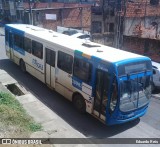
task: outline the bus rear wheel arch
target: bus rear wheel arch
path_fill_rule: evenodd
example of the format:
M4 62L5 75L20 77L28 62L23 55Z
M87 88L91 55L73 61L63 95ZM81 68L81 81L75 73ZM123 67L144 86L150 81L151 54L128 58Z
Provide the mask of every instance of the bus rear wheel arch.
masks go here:
M78 94L74 94L73 97L72 101L75 108L81 113L85 113L86 111L86 105L85 100L82 95L81 95L77 93Z
M20 58L20 64L19 62L20 67L23 72L26 72L26 68L25 63L22 58L21 60Z

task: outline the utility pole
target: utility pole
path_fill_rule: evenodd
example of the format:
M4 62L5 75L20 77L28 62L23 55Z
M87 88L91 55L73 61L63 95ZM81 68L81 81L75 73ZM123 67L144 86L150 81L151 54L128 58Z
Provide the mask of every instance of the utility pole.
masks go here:
M80 21L81 25L81 30L83 30L83 8L81 6L80 8L81 20L80 19L81 23Z
M122 16L121 18L122 6L122 0L117 0L116 3L116 34L115 32L116 36L115 35L116 39L114 40L116 40L115 45L116 48L120 48L121 34L121 26L122 24L121 23L122 19L121 21Z
M32 0L28 0L29 6L29 15L30 13L29 17L30 16L29 20L31 25L33 25L33 21L32 10L32 5L31 7Z

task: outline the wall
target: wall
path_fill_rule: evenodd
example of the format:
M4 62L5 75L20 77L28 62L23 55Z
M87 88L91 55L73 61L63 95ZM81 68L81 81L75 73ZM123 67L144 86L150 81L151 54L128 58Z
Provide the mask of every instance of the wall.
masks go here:
M151 39L147 39L135 37L132 37L124 36L123 44L123 48L122 49L127 51L143 55L150 57L153 61L160 62L160 41Z
M124 24L124 32L123 34L127 36L136 36L142 38L147 38L160 40L160 16L157 16L153 17L137 18L132 19L134 18L126 18Z
M59 26L74 28L83 28L83 30L85 30L90 31L91 15L91 5L89 4L70 3L59 3L53 2L48 5L48 3L39 3L31 4L33 16L33 24L39 26L49 29L56 30L56 27ZM18 22L22 22L23 16L30 16L29 5L28 3L23 3L23 9L21 8L17 9L17 16L21 16L22 17L17 17L18 21ZM47 14L56 14L57 18L56 20L47 20L45 16ZM25 20L24 18L23 23L27 23L29 22L29 18L26 22L26 18Z
M83 28L85 30L89 31L90 29L90 21L91 17L90 13L90 9L82 9L82 13L81 10L78 8L72 8L68 9L54 9L48 10L34 11L34 24L40 26L41 26L48 29L56 30L57 26L61 26L73 28ZM45 15L46 14L56 14L57 16L57 20L46 20Z

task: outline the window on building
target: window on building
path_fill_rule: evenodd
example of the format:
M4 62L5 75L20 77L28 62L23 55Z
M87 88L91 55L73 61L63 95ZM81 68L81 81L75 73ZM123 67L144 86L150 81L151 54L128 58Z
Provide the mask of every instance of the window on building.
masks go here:
M52 66L53 67L55 67L55 56L56 54L54 53L56 52L51 50L47 48L46 49L46 63Z
M28 52L29 53L31 53L32 43L31 39L25 37L24 40L24 50Z
M102 33L102 22L100 21L93 21L92 24L92 33Z
M36 21L39 21L39 18L40 12L36 12Z
M114 23L109 23L109 32L114 32Z
M23 43L24 37L20 36L21 35L14 34L14 43L16 47L23 48Z
M115 12L113 8L110 10L110 16L115 16Z
M60 51L58 51L58 68L59 68L66 72L70 74L72 73L73 58L71 55L70 55Z
M77 58L75 58L74 61L74 76L75 76L80 79L83 80L83 81L88 83L90 81L91 77L91 68L92 68L91 64L81 59Z
M150 0L150 4L153 5L158 5L159 4L159 0Z
M21 18L21 11L19 10L17 10L17 19L20 20Z
M43 44L36 41L32 40L32 54L41 59L43 59Z

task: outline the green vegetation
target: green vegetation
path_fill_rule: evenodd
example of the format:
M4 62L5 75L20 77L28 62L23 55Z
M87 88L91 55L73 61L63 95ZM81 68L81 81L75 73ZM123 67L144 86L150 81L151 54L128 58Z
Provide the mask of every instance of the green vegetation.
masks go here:
M0 123L3 124L4 127L2 128L5 128L9 126L14 126L14 132L16 132L20 135L24 132L28 132L25 134L30 134L32 132L38 131L42 129L41 125L34 122L33 118L29 116L19 102L15 98L15 97L10 94L5 93L1 92L0 93ZM17 129L17 130L15 129L16 127ZM16 135L15 133L14 135Z

